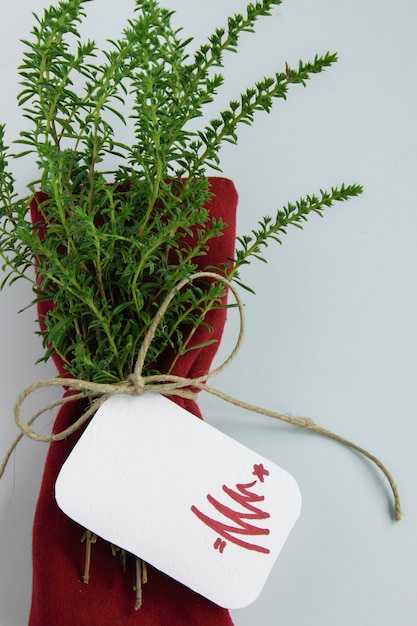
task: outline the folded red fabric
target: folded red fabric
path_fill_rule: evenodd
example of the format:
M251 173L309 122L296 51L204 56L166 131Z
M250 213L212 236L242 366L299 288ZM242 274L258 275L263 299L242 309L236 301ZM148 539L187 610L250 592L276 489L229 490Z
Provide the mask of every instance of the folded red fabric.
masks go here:
M62 466L81 434L79 432L66 440L50 444L34 520L33 535L33 591L29 626L231 626L232 622L228 611L209 601L150 566L148 568L148 581L143 588L143 602L140 610L135 610L135 560L128 555L125 572L119 558L112 555L111 546L99 538L92 547L89 585L82 582L86 546L80 541L85 530L67 517L56 505L54 494L55 481ZM238 195L231 180L216 177L210 179L210 190L213 195L207 206L212 217L221 218L228 224L223 236L211 240L207 255L198 259L199 269L209 266L219 267L234 255L235 229L235 216ZM208 372L218 346L218 342L205 347L188 352L177 360L172 372L178 376L196 377ZM203 326L199 327L193 337L193 345L199 344L210 338L220 340L226 319L226 309L216 309L209 313L206 320L213 329L211 333ZM84 409L82 400L63 405L52 428L56 433L66 428L78 418ZM45 228L38 207L45 198L41 193L31 201L32 221L41 225L40 231ZM191 400L171 398L198 417L202 417L197 404ZM175 355L168 352L158 365L161 371L167 371ZM52 302L41 302L38 309L40 322L52 305ZM64 374L63 363L58 355L53 355L60 374Z

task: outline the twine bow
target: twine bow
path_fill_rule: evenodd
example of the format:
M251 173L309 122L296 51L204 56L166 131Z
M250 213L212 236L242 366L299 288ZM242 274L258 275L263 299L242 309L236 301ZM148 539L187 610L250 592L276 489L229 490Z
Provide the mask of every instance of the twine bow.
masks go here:
M192 389L203 390L231 404L259 414L267 416L330 438L360 453L374 463L384 474L388 480L394 497L394 519L401 520L400 500L397 487L391 474L378 458L354 443L318 425L309 418L299 417L295 418L276 412L270 411L234 398L206 384L208 380L223 371L234 359L242 344L245 326L245 317L243 303L237 290L231 282L221 275L213 272L197 272L177 283L168 294L154 317L141 346L133 373L124 381L113 384L90 382L73 378L57 377L32 384L18 396L14 409L14 417L20 433L9 449L0 468L1 479L9 459L21 439L25 435L37 441L48 442L63 440L79 430L111 395L119 394L140 395L150 391L169 396L177 396L195 400L196 394ZM147 352L157 329L170 303L177 293L187 284L199 278L210 278L221 282L230 289L234 296L239 310L240 322L239 334L235 346L226 360L218 367L201 376L194 378L182 377L170 374L152 375L142 375ZM48 435L40 435L30 427L40 415L65 403L87 398L93 399L91 405L80 418L69 427L59 432ZM25 423L21 418L21 407L26 398L38 389L57 385L65 387L74 392L44 407L37 412Z

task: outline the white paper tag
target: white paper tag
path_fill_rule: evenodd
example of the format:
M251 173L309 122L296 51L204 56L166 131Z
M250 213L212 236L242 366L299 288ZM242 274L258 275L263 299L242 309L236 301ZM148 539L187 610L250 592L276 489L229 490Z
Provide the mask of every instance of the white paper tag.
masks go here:
M259 594L283 545L301 511L301 499L297 483L291 475L270 461L240 444L160 395L147 393L142 396L117 395L110 398L99 409L62 468L56 483L56 498L59 506L68 516L95 534L132 553L202 595L224 608L240 608L254 601Z

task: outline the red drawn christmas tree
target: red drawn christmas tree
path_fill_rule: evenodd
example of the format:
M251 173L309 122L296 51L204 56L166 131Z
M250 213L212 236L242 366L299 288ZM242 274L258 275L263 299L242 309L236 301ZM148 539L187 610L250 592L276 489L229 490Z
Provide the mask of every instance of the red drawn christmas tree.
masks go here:
M200 520L219 535L214 543L214 548L222 553L226 546L228 541L246 549L266 554L270 552L268 548L250 541L246 538L269 535L270 529L258 526L254 522L270 518L270 514L255 505L265 500L264 496L256 492L256 485L263 482L270 472L261 464L254 464L252 473L256 478L249 483L237 483L233 489L223 484L222 490L230 499L229 505L221 502L210 494L207 495L207 500L222 517L217 519L206 514L193 505L190 509ZM239 509L235 510L237 504Z

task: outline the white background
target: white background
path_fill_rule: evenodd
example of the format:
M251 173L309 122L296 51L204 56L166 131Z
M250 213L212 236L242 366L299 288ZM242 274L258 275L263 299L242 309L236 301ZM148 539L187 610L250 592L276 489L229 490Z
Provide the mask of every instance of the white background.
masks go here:
M249 329L240 355L214 383L228 393L271 409L309 417L372 451L390 468L399 486L405 518L399 523L393 523L389 489L380 472L356 454L331 441L242 411L206 397L200 399L207 420L294 474L303 494L303 512L260 598L249 607L232 613L236 626L319 626L413 626L417 621L417 563L416 434L417 298L415 285L417 214L416 200L417 132L417 3L413 0L288 0L268 19L259 23L258 34L243 38L240 55L227 57L227 84L216 105L222 106L252 82L283 67L328 51L338 51L340 63L311 81L306 89L294 86L286 102L278 101L271 116L259 115L253 128L243 128L239 147L229 147L222 152L224 175L233 179L240 193L238 232L245 233L264 215L299 197L344 182L361 182L365 189L362 197L329 210L323 220L314 216L302 232L293 228L282 245L268 248L268 265L255 263L243 276L257 291L256 297L244 293ZM31 525L46 449L43 444L23 441L0 484L0 626L21 626L27 622L31 583ZM32 301L28 285L18 284L0 293L0 391L1 395L0 452L2 456L16 432L11 412L16 395L28 384L55 373L52 365L32 365L41 354L32 308L17 316L17 311ZM15 138L21 125L14 101L19 86L16 71L23 50L17 40L26 36L34 21L30 13L48 4L43 0L19 0L0 9L0 77L1 81L0 120L7 122L8 138ZM184 36L194 35L198 44L232 12L244 10L244 0L167 0L164 5L177 9L175 23L184 26ZM118 34L134 4L133 0L94 0L87 35L97 39ZM22 187L37 174L21 162L18 172ZM221 352L225 356L236 330L233 318Z

